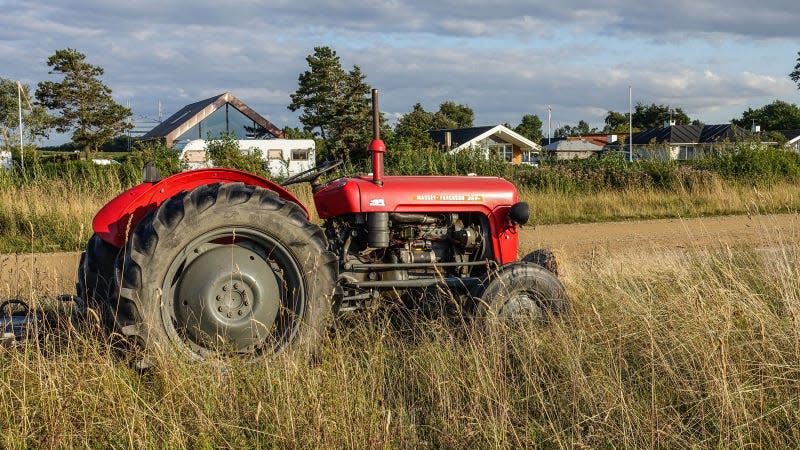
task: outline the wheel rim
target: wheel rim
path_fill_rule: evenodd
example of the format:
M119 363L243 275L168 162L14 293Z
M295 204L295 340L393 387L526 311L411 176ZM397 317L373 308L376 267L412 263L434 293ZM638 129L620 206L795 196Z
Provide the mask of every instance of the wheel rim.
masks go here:
M518 291L511 292L497 315L502 318L514 319L521 318L532 319L539 321L543 319L543 314L540 297L542 297L531 291Z
M305 304L305 290L301 269L288 248L270 235L260 230L230 227L214 230L197 237L173 259L162 285L162 318L170 338L190 352L200 356L212 351L260 354L279 351L285 343L291 342L303 315Z

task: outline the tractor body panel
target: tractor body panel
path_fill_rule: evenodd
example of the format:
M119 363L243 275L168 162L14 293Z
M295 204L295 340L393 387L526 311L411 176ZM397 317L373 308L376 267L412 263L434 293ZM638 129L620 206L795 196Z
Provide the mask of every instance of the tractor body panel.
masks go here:
M182 172L153 183L142 183L120 194L105 205L96 215L92 223L93 231L104 241L118 248L123 246L135 226L147 215L168 199L183 191L188 191L205 184L239 182L272 190L276 192L282 199L296 203L308 214L307 210L298 199L282 187L262 177L233 169L213 168Z
M515 225L511 224L507 217L509 209L519 199L516 187L509 181L496 177L416 176L384 176L381 185L376 184L371 177L342 178L332 181L314 194L314 202L320 218L325 219L352 214L367 213L479 213L488 219L491 235L493 252L498 263L502 264L517 260L518 238Z

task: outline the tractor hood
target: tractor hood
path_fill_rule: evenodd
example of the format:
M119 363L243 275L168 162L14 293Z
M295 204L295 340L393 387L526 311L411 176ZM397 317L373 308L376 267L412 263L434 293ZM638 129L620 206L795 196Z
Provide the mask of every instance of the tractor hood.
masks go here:
M448 176L385 176L382 185L375 184L371 177L342 178L332 181L314 194L315 206L320 217L324 219L330 217L353 213L384 212L428 212L432 211L451 212L468 211L481 212L488 215L500 207L508 208L518 201L518 193L515 186L508 181L498 177Z

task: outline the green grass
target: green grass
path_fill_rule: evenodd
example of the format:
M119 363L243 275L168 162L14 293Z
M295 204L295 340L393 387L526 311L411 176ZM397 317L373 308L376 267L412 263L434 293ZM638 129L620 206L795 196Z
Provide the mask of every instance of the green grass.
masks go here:
M458 320L428 319L401 320L384 308L345 320L325 339L318 359L311 363L280 357L271 362L208 361L200 364L161 359L157 368L140 376L91 333L72 331L23 350L0 351L0 448L114 447L131 448L446 448L612 447L649 448L723 447L794 448L800 446L798 380L800 376L800 291L797 244L776 242L773 250L734 249L718 252L601 255L589 260L565 261L566 283L573 303L571 314L543 330L532 325L486 330Z

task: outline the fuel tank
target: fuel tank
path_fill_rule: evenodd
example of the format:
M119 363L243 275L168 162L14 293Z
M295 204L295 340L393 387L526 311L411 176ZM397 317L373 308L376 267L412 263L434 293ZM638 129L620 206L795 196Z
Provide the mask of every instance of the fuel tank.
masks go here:
M500 208L507 208L518 201L518 193L515 186L508 181L498 177L448 176L383 176L383 185L378 185L373 182L371 177L363 177L343 178L332 181L314 194L314 201L319 217L324 219L347 214L377 212L481 212L488 216Z

